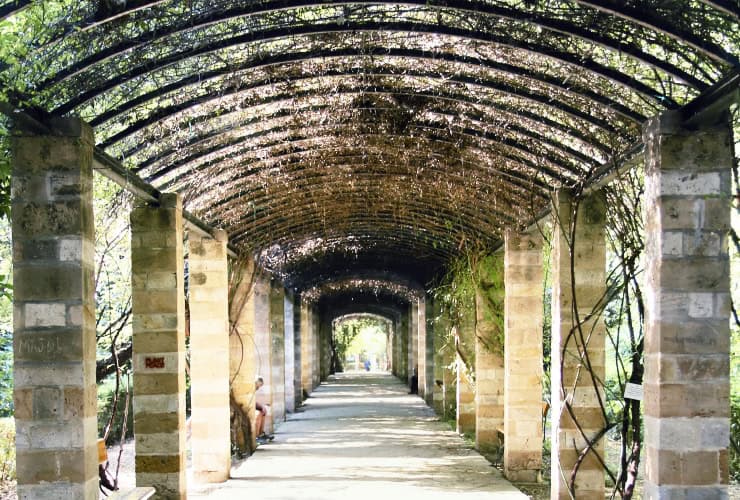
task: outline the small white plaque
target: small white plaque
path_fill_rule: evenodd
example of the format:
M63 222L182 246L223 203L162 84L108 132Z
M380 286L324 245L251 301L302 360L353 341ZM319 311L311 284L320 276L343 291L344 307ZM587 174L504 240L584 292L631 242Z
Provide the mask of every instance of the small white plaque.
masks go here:
M624 397L625 399L629 399L641 401L643 398L643 386L639 384L626 383Z

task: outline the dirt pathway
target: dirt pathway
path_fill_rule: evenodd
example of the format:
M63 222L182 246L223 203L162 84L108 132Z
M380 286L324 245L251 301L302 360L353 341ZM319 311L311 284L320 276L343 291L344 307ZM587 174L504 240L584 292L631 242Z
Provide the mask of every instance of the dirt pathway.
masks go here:
M301 410L280 426L272 443L261 446L251 458L234 466L229 482L220 485L190 486L190 498L234 499L239 498L320 500L368 498L381 500L404 499L453 499L523 500L527 498L503 478L499 472L477 453L472 450L415 395L408 395L404 386L391 376L377 373L340 374L317 389Z

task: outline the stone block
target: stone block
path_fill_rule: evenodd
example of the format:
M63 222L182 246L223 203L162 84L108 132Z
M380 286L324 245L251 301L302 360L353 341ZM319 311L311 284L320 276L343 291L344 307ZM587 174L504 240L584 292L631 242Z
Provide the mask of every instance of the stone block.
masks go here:
M135 430L136 434L157 434L182 431L181 426L180 418L177 412L165 413L155 413L139 412L134 415Z
M135 466L138 477L139 472L155 473L160 474L174 474L179 473L182 469L183 456L181 454L165 455L143 455L137 454L135 458Z
M35 265L31 267L20 266L14 269L14 292L16 296L26 301L60 301L81 300L83 295L83 273L78 266L70 265L70 266L50 264L48 265Z
M25 303L24 308L25 328L66 326L66 308L64 303L50 302L52 303Z
M149 374L135 374L133 392L135 396L141 395L170 394L178 392L185 389L184 384L184 379L181 383L179 374L175 373Z
M16 473L20 484L36 484L44 482L63 482L82 483L95 473L97 463L92 464L92 475L89 469L91 464L87 455L84 450L74 449L52 450L30 450L18 449L16 456Z
M710 171L706 172L684 171L677 170L675 171L664 171L660 177L660 192L662 196L693 196L702 197L719 195L721 191L723 173Z
M686 384L663 384L657 385L646 383L644 404L646 414L658 417L690 417L694 416L707 417L719 417L724 418L729 417L729 403L727 397L729 393L729 380L700 383L689 380Z

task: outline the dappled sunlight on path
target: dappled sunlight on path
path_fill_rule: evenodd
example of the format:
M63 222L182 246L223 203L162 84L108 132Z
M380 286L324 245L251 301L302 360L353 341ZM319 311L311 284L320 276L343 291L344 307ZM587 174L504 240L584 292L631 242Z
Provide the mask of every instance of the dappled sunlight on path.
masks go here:
M373 498L387 500L399 498L523 500L527 498L503 478L500 473L435 416L419 397L407 394L407 388L389 374L371 373L338 374L316 390L301 409L278 428L273 442L260 447L255 454L232 469L232 478L225 484L191 487L190 497L219 499L246 498L275 499L340 499Z

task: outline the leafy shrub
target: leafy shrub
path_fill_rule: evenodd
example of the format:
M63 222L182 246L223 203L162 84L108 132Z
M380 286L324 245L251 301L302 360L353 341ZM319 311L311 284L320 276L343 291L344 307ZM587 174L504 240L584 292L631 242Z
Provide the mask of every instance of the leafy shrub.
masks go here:
M15 437L15 424L13 418L2 418L0 421L0 483L5 483L9 481L15 480L16 476Z

